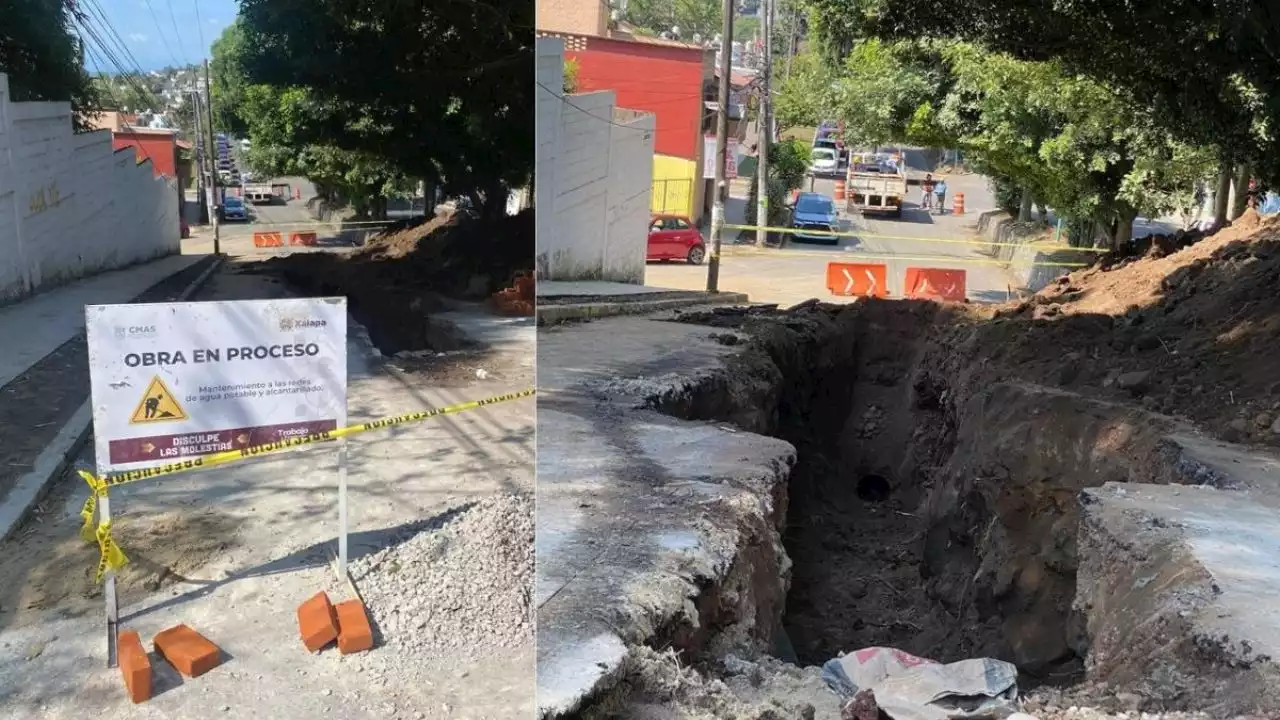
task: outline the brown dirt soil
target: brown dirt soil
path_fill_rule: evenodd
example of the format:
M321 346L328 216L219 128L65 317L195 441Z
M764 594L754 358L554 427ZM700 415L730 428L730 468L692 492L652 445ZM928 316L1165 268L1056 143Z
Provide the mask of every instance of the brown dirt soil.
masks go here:
M1260 220L1251 211L1233 225L1189 247L1165 256L1157 248L1145 258L1127 260L1110 270L1092 268L1071 273L1029 300L1016 305L971 310L948 331L940 334L938 351L932 352L930 364L939 376L956 377L963 386L979 386L1001 376L1072 389L1087 395L1138 403L1149 409L1187 419L1223 440L1280 446L1280 427L1271 430L1280 411L1280 380L1270 372L1280 348L1280 218Z
M890 645L945 662L984 654L1014 661L1031 674L1024 682L1057 684L1078 681L1087 641L1074 611L1080 490L1110 481L1169 482L1164 436L1179 427L1195 426L1223 440L1280 446L1280 381L1270 371L1280 347L1280 219L1261 220L1251 213L1224 230L1179 250L1176 242L1153 241L1142 257L1108 259L1108 264L1072 273L1028 300L1000 306L941 305L909 301L861 301L851 306L813 306L789 313L715 311L685 314L686 321L743 329L756 338L747 352L765 352L783 381L782 399L772 427L756 422L750 429L779 435L801 449L790 487L786 545L794 566L784 623L799 659L812 664L863 646ZM695 415L733 421L733 407L717 407ZM746 387L762 377L727 379L727 387ZM750 361L735 364L740 377Z
M12 580L0 586L0 627L18 627L40 621L45 610L56 609L66 617L102 612L102 586L93 581L99 553L97 546L81 540L77 524L57 518L57 509L83 497L87 490L82 484L71 483L57 489L39 505L15 535L6 542L0 557L0 576ZM116 577L121 606L137 603L156 591L187 579L187 575L200 569L208 559L226 550L228 539L234 537L240 521L213 511L194 513L165 513L147 517L147 522L121 522L113 534L131 562Z
M367 328L373 341L384 354L425 350L441 352L462 349L465 343L451 324L432 319L431 315L447 308L446 298L483 300L503 287L510 286L516 274L529 269L534 252L532 211L487 222L447 212L432 218L405 222L370 239L365 247L346 255L331 253L296 253L264 262L264 271L281 275L284 279L310 293L345 295L354 315Z

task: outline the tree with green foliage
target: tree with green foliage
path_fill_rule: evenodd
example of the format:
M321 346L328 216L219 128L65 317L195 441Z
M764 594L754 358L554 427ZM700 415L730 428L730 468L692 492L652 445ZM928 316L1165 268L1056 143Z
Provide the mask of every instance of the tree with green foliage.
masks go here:
M0 11L0 72L7 74L11 99L15 101L70 101L77 130L86 129L101 106L98 90L91 77L84 69L81 45L74 31L75 3L71 0L6 0Z
M333 0L243 0L237 35L223 36L214 53L229 58L217 81L257 146L259 132L273 141L250 156L267 167L283 167L279 156L308 150L306 165L328 181L365 182L375 188L397 187L401 178L419 179L450 194L470 196L485 217L504 214L509 189L530 183L533 165L532 86L525 70L532 65L533 7L528 2L408 4L377 0L352 3ZM343 161L357 164L340 173Z
M769 204L769 225L784 225L788 223L786 197L792 191L803 186L810 163L810 147L804 143L796 140L785 140L769 146L769 178L768 182ZM747 225L754 225L758 216L758 165L757 170L752 174L745 211L745 221Z

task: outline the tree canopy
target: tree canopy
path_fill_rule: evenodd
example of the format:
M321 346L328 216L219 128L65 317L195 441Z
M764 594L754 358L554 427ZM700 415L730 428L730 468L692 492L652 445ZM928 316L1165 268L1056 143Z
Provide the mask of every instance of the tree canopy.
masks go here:
M1047 0L969 0L960 4L920 0L808 0L821 46L840 53L868 36L897 41L945 37L971 42L1022 61L1058 61L1066 74L1085 75L1148 109L1150 121L1181 140L1196 145L1213 145L1223 160L1248 162L1268 179L1280 179L1280 139L1276 131L1280 116L1280 58L1271 50L1280 43L1280 29L1269 6L1225 0L1135 0L1082 3Z
M240 21L215 44L215 98L222 97L236 119L224 123L243 122L256 145L250 159L273 168L289 167L321 177L382 188L420 179L453 193L472 195L488 214L503 211L508 189L529 183L533 168L532 79L533 5L526 2L471 3L458 0L423 5L377 0L242 0Z
M77 125L83 128L89 117L99 108L97 89L88 73L84 70L80 44L74 32L74 3L70 0L5 0L0 8L0 71L8 75L11 98L16 101L70 101L75 112Z

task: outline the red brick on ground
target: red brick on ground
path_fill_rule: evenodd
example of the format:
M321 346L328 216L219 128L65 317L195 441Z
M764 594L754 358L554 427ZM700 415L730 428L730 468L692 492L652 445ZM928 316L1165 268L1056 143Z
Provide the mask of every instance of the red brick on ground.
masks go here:
M339 628L338 643L339 651L344 655L368 650L373 647L373 639L372 632L364 606L359 600L352 599L338 603L335 607Z
M183 623L156 634L153 641L157 652L183 674L193 678L205 673L217 666L220 661L220 652L217 646L193 629Z
M339 632L336 613L333 605L325 592L321 591L300 605L297 610L299 630L303 643L309 652L316 652L338 638Z
M130 700L134 703L140 703L149 699L152 691L152 667L148 656L136 631L124 631L119 634L117 647L118 661Z

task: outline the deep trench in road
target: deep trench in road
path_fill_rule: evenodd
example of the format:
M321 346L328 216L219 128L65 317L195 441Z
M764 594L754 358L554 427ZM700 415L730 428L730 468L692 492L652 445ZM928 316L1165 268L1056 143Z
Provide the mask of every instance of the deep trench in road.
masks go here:
M788 483L786 523L780 534L792 565L780 631L774 631L772 655L799 665L818 665L843 653L874 646L891 647L943 662L990 656L1014 662L1021 671L1020 687L1069 684L1082 679L1083 636L1071 608L1075 587L1073 496L1041 478L1027 478L1020 459L989 461L999 450L962 447L960 425L983 421L966 415L964 400L946 375L921 368L921 356L938 308L927 303L887 302L845 312L821 311L744 325L759 353L743 355L726 380L711 385L700 397L667 404L666 410L684 418L728 420L793 443L798 452ZM1026 535L1008 527L1007 513L1018 504L1027 515L1049 524ZM980 435L992 438L1029 429L988 427ZM1036 400L1019 397L1010 404L1026 409ZM1036 463L1053 460L1029 449ZM766 421L760 407L774 408Z

